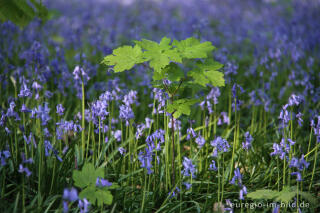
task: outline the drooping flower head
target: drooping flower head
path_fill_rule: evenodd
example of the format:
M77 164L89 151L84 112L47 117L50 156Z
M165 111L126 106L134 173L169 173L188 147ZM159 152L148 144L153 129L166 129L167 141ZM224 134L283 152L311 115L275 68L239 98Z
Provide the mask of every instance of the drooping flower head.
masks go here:
M182 164L184 168L182 171L182 174L185 176L189 177L191 175L194 179L195 175L195 172L196 174L197 170L195 166L194 164L193 166L192 160L186 157L185 156Z

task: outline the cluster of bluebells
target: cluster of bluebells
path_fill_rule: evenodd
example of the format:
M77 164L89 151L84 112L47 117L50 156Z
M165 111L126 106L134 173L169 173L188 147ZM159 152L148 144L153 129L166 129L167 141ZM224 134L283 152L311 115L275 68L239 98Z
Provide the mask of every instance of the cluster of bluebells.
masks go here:
M96 180L96 186L99 187L108 187L112 186L112 183L105 179L98 177Z
M225 124L229 125L230 124L230 120L227 114L227 112L221 112L219 118L217 122L217 126L218 124L219 126Z
M288 125L289 121L293 119L293 114L288 112L288 107L299 106L303 101L302 97L294 94L292 94L289 98L288 103L283 106L280 112L279 119L281 122L281 127L284 128ZM303 114L300 112L297 113L295 117L297 118L299 126L302 126L303 121L302 118Z
M39 105L38 108L33 109L31 113L32 113L31 118L39 118L41 121L42 126L46 126L47 125L49 120L51 120L51 118L49 114L50 112L50 108L48 107L48 103L46 102L45 101L44 105Z
M210 145L215 148L214 149L212 156L214 157L216 157L219 155L217 154L223 152L221 153L228 152L229 150L230 146L227 140L219 136L220 137L215 138L212 142L211 140Z
M123 102L119 109L119 118L125 121L126 122L126 126L129 126L129 120L134 118L134 113L131 107L131 105L135 103L137 105L138 105L137 98L137 91L130 90L128 94L125 95L122 102Z
M84 200L79 199L77 190L75 188L71 188L71 189L66 188L65 190L64 188L63 197L62 195L63 201L63 212L66 213L69 211L69 203L72 202L78 201L78 206L80 210L80 213L85 213L89 212L89 208L90 204L86 198L82 199Z
M266 112L269 112L270 110L271 101L270 96L264 91L269 91L270 88L265 88L267 89L260 89L254 90L249 93L250 98L250 102L255 106L258 106L263 105ZM265 84L268 85L270 84Z
M212 160L210 165L209 166L209 170L213 171L217 171L219 169L216 167L216 163L215 160Z
M73 120L69 121L61 120L60 122L56 123L57 127L56 126L56 131L57 139L61 140L64 134L69 133L67 132L72 132L76 133L82 131L82 129L80 125L75 123L74 122Z
M314 120L311 120L311 127L313 128L314 134L317 138L317 142L320 142L320 116L317 116L318 121L316 125Z
M166 104L166 100L168 99L168 95L161 89L155 88L153 90L153 96L150 98L154 98L155 102L156 100L155 104L151 104L148 106L153 108L152 114L160 114L164 113L164 109Z
M141 168L145 168L147 169L147 173L149 174L153 173L152 166L154 151L160 151L161 149L161 143L162 145L165 141L164 137L165 133L165 131L161 129L159 129L152 133L151 135L147 136L146 141L147 147L145 148L145 152L140 151L138 155L138 160L139 160L141 164ZM160 158L157 155L157 162L159 163Z
M45 140L44 143L45 152L45 156L48 157L50 155L50 151L52 151L52 152L57 159L61 162L62 162L62 158L58 155L59 153L52 145L50 142L51 141Z
M28 178L32 173L26 165L29 164L33 164L33 159L31 158L27 159L25 158L25 154L23 153L21 154L22 158L22 162L23 163L19 164L19 168L18 172L21 173L25 173L25 174Z
M196 137L195 141L199 147L201 149L204 145L206 141L204 137L202 137L199 133L198 137Z
M20 94L19 92L18 97L22 98L26 97L30 97L32 96L32 92L31 91L27 86L26 82L24 80L23 83L20 89Z
M244 136L245 136L245 141L243 142L242 143L243 150L244 149L248 151L250 148L251 150L251 145L252 147L251 143L253 140L253 139L249 132L247 131Z
M28 137L25 135L23 135L24 140L27 145L29 145L29 149L31 145L31 144L35 147L33 148L37 148L37 143L36 145L35 139L32 133L31 131Z
M217 87L213 87L209 93L206 97L206 99L199 104L202 110L204 110L205 106L206 106L207 109L210 115L211 114L214 112L212 108L212 104L214 105L218 104L218 98L220 95L221 94L219 88Z
M189 140L192 138L196 138L197 134L192 127L191 127L187 129L187 134L186 139Z
M197 171L197 170L195 166L192 162L192 160L186 157L184 157L184 159L182 163L183 167L183 170L181 171L183 175L188 177L191 176L193 177L191 178L195 178L195 174Z
M139 124L137 125L136 134L136 139L138 140L143 134L145 129L150 129L152 124L154 121L154 120L147 117L148 118L145 118L146 123L144 124L145 123Z
M180 192L181 191L177 186L170 194L170 192L167 194L171 196L168 198L172 198L177 197L177 196Z
M232 106L233 110L237 109L235 110L239 111L240 109L240 107L243 103L243 101L238 98L238 96L239 92L240 94L244 93L244 89L239 85L235 83L232 88L232 95L233 99ZM238 89L240 90L238 93Z
M14 117L16 121L22 120L21 119L18 113L14 110L16 106L16 105L14 101L11 101L9 105L9 107L6 114L2 119L5 120L5 117Z
M295 157L292 158L289 165L290 168L296 168L297 170L296 172L292 172L291 175L295 175L297 176L296 180L298 181L302 181L301 171L303 171L306 167L307 169L310 163L306 162L305 158L304 160L304 155L302 155L300 159L299 159Z
M90 78L87 73L88 72L85 72L84 68L79 66L74 67L73 76L75 82L74 86L77 92L77 96L80 100L82 97L82 84L87 84L87 83L90 79Z
M5 166L7 164L6 160L11 157L10 151L6 150L2 150L4 151L0 151L0 156L1 166Z
M61 105L63 104L58 104L56 107L56 113L60 115L61 117L63 115L65 110L63 106Z
M286 143L286 141L283 137L280 142L280 144L274 143L273 146L273 152L269 155L274 156L278 156L281 160L285 159L288 160L288 155L291 149L291 145L292 147L295 143L295 141L294 141L289 138L286 140L290 143Z
M235 185L237 181L237 185L240 187L239 198L240 200L244 200L244 195L248 194L247 193L247 190L245 185L243 185L242 180L242 176L239 169L240 168L236 168L236 170L234 170L234 175L231 181L230 180L230 184Z

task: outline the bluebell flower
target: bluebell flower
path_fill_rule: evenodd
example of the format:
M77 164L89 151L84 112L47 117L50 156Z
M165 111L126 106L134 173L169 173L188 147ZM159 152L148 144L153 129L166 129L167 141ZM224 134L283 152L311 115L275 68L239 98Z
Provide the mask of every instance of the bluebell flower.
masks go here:
M137 141L143 134L143 132L146 127L146 125L142 123L142 124L137 125L136 137Z
M213 100L213 104L215 105L218 104L218 97L219 97L221 93L220 94L220 89L217 87L213 87L209 93L206 98L208 99L206 100Z
M226 112L221 112L221 117L219 117L217 124L217 125L228 124L229 125L230 124L230 120Z
M122 134L121 130L116 130L113 134L114 138L119 142L121 141Z
M137 91L135 91L131 90L130 92L129 90L129 93L125 95L122 102L127 106L129 106L135 103L137 104Z
M30 170L26 167L22 167L24 166L21 164L19 164L19 168L18 172L21 173L26 173L27 178L28 177L32 174Z
M122 156L123 155L124 155L125 152L126 154L126 150L122 147L119 147L118 150Z
M154 120L147 117L145 119L146 125L145 123L145 127L149 129L150 127L151 129L151 126L154 121Z
M48 99L50 99L53 95L53 93L48 90L46 90L44 94L44 96Z
M240 92L239 90L240 94L244 93L244 89L239 85L235 83L232 88L232 94L233 98L239 99L237 98L238 88L240 90Z
M109 187L112 186L112 183L105 179L98 177L96 180L96 186L99 187L107 187L105 186Z
M226 139L223 138L219 136L220 137L215 138L214 140L210 142L210 145L215 148L213 153L213 157L217 157L218 156L218 152L228 152L230 147L230 146Z
M60 140L62 139L63 134L65 134L69 132L77 132L82 131L82 129L80 125L75 123L71 120L72 121L66 121L62 119L60 122L56 123L57 126L56 131L57 138Z
M224 208L224 211L228 211L229 213L233 213L233 207L232 209L233 205L229 199L226 199L226 205L229 207Z
M214 160L212 160L211 164L209 166L209 170L216 171L219 169L217 168Z
M83 80L85 82L89 80L90 80L90 78L87 74L82 67L78 66L76 66L73 72L74 78L76 80L81 80L79 81Z
M243 186L239 193L239 198L240 200L244 200L244 196L242 196L247 194L247 191L246 186L243 185Z
M24 113L28 113L32 111L28 108L27 108L25 104L22 104L21 109L20 111Z
M63 201L63 212L66 213L69 211L69 210L68 202L67 201Z
M242 142L243 149L248 150L251 148L251 143L253 140L253 139L249 132L247 131L245 134L245 140L246 141Z
M164 113L164 109L166 104L166 101L168 98L165 93L162 89L154 88L153 91L153 97L156 101L156 105L151 104L150 107L153 107L153 114L159 114Z
M172 191L171 196L169 191L168 195L170 195L170 198L176 197L177 195L180 191L181 190L177 187Z
M32 84L32 88L38 91L42 89L43 88L38 82L34 81Z
M230 180L230 184L235 185L236 185L236 181L237 183L240 188L239 194L239 198L240 200L244 200L244 196L242 196L247 194L247 190L246 186L242 184L242 176L240 172L239 168L236 168L236 170L234 170L234 175L231 181Z
M200 135L198 135L198 136L195 140L196 143L198 144L199 148L202 148L204 145L206 141L205 141L204 137L203 137Z
M11 134L11 130L7 127L5 127L5 130L8 135Z
M298 119L298 123L301 128L303 121L302 117L303 115L300 111L297 115L296 113L296 118Z
M277 206L273 208L272 213L280 213L280 205L275 205Z
M145 150L145 152L140 151L138 155L138 160L139 160L141 164L141 168L145 168L147 169L147 173L149 174L153 173L152 167L153 155L147 147Z
M194 178L195 178L195 174L197 171L196 167L195 166L194 164L193 166L192 160L186 157L185 156L182 164L184 168L183 169L181 172L183 175L189 177L190 175Z
M316 135L317 141L318 142L320 142L320 116L317 116L318 121L316 126L314 120L311 120L311 126L313 129L315 137Z
M297 176L296 181L300 182L301 180L302 182L302 176L300 172L292 172L291 175L296 175Z
M78 202L78 206L80 210L80 213L85 213L89 212L89 205L90 205L89 201L85 198L83 200L79 200Z
M192 186L192 184L187 182L182 183L186 186L186 190L189 190Z
M65 200L72 202L76 201L77 199L78 201L78 193L76 189L72 187L73 188L69 189L65 188L63 194L62 198Z
M6 117L15 117L16 122L17 121L21 120L17 112L14 111L15 106L16 106L15 102L11 101L9 105L9 109L7 110Z
M239 186L242 186L242 176L240 172L239 168L236 168L236 170L234 170L234 175L231 181L229 182L233 185L236 185L236 181L237 181Z
M23 153L21 153L22 163L25 164L33 164L34 162L32 158L26 159L25 154Z
M49 114L50 110L49 106L48 108L48 103L46 102L45 101L44 106L40 105L35 109L36 117L41 119L43 127L44 125L45 127L50 119L51 121L51 118Z
M129 120L134 118L134 114L132 108L130 106L126 105L121 105L120 107L119 114L119 118L126 121L126 126L129 126Z
M10 157L11 157L11 155L9 151L7 150L2 150L4 151L0 151L0 158L1 166L5 166L7 164L6 160Z
M193 128L188 128L187 130L187 134L186 139L189 140L192 138L196 138L197 135Z
M44 143L45 152L45 156L49 156L49 150L50 152L53 148L50 142L51 141L45 140Z
M49 132L48 128L44 128L43 131L45 137L47 138L51 137L51 133Z
M287 104L283 106L281 111L280 112L279 118L282 122L283 127L288 124L291 119L291 117L288 111L287 110L288 104Z
M59 104L56 106L56 110L57 114L59 114L61 117L63 114L65 109L64 108L62 105L63 104Z
M303 100L301 96L298 96L294 94L293 94L289 97L288 104L290 106L294 106L294 105L298 106Z
M18 97L22 98L25 97L30 97L32 96L32 92L28 88L25 82L24 81L21 87L20 92L18 95Z

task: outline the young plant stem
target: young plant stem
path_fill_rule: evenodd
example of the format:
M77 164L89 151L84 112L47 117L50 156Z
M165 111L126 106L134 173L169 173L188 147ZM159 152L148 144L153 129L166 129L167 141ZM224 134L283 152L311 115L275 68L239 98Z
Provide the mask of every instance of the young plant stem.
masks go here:
M85 92L84 83L82 79L82 85L81 83L82 87L82 124L81 126L82 130L81 134L82 150L82 158L84 158L85 142Z
M175 140L174 142L175 138L174 136L175 132L175 128L174 126L175 124L173 114L172 115L171 125L172 127L172 185L175 185ZM173 96L171 99L172 103L173 101Z
M318 146L316 146L315 152L314 163L313 167L312 174L309 186L309 192L310 192L312 185L313 180L315 171L316 169L317 158L318 152Z

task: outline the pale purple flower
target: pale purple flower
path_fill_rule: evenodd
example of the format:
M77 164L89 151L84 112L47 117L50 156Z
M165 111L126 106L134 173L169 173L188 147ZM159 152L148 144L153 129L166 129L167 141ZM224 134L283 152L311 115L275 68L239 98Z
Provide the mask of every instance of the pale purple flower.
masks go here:
M245 134L245 140L246 141L242 142L243 149L248 150L251 148L251 143L253 140L253 139L249 132L247 131Z
M71 189L64 189L63 196L62 198L65 200L72 202L76 201L77 199L78 201L78 193L76 189L72 187Z
M209 170L216 171L219 169L217 168L214 160L212 160L211 164L209 166Z
M206 141L205 141L204 137L203 137L200 135L198 135L198 136L195 140L196 143L198 144L199 148L202 148Z
M119 142L121 141L122 134L121 130L116 130L113 134L114 138Z
M112 186L112 183L105 179L98 177L96 180L96 186L99 187L107 187L105 186L109 187Z
M126 151L123 147L119 147L118 150L122 156L123 155L127 152Z
M195 172L196 174L197 170L195 166L194 164L193 166L192 160L186 157L185 156L182 164L184 168L181 172L182 172L183 175L189 177L191 175L194 179L195 175Z
M192 186L192 184L187 182L182 183L186 186L186 190L189 190Z
M59 104L56 106L56 110L57 114L59 114L61 117L63 114L65 109L64 108L62 105L63 104Z
M89 205L90 205L89 201L85 198L83 200L79 200L78 202L78 206L80 210L80 213L85 213L89 212Z
M21 173L26 173L27 178L28 177L32 174L30 170L26 167L22 167L24 166L21 164L19 164L19 168L18 172Z

